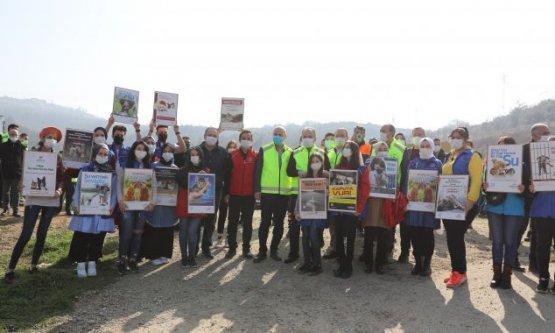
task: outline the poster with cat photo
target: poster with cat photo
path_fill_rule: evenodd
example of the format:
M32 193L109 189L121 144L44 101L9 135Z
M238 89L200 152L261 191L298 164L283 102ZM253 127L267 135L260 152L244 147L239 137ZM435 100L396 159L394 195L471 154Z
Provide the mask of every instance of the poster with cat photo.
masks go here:
M30 151L25 151L24 155L23 170L23 195L33 197L54 197L56 189L57 154L52 152Z

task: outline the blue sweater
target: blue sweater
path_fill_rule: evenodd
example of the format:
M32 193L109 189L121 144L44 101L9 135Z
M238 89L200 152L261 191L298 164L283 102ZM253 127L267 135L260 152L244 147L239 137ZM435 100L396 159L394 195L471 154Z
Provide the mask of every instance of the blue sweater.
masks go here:
M506 198L504 202L498 205L487 204L486 208L487 212L501 215L516 216L525 216L524 197L520 195L513 193L508 193Z
M435 218L435 213L429 212L412 211L408 211L406 218L404 223L411 226L418 227L424 227L428 228L437 229L440 227L440 220ZM421 159L419 156L410 161L409 166L409 170L431 170L438 171L439 176L442 172L442 163L437 158L433 157L429 159L425 160ZM403 190L407 193L407 187Z

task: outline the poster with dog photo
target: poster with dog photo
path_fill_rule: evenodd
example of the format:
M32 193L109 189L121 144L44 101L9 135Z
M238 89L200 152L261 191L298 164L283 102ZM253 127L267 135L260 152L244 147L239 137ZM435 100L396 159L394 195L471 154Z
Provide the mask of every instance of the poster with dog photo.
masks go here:
M178 94L172 93L162 92L156 91L154 98L154 118L157 125L174 126L177 122L178 98Z
M123 193L126 210L143 210L153 201L152 188L153 171L150 169L138 169L126 168L124 171L124 180Z
M555 191L555 141L543 141L541 142L534 142L530 143L530 149L531 169L532 179L536 192L547 191Z
M370 157L369 161L370 191L369 197L396 199L397 181L397 159L388 157Z
M23 174L23 195L33 197L54 197L56 189L57 154L52 152L28 151L24 151Z
M66 168L78 169L90 163L92 153L93 141L93 132L73 129L66 129L63 153L63 163Z
M327 206L326 202L327 194L327 178L300 178L299 181L299 213L301 219L327 219Z
M242 130L244 126L243 122L244 112L244 98L222 98L221 103L221 117L220 128L228 130Z
M328 210L333 211L354 213L356 212L358 176L358 170L342 170L334 169L330 170L329 193Z
M439 219L459 220L464 221L466 217L465 209L469 183L469 175L450 175L448 176L440 176L438 188L436 208L436 213L435 217Z
M487 172L486 177L488 185L487 192L515 193L519 193L519 186L522 182L522 145L492 145L488 147L487 164Z
M407 195L409 203L407 208L411 211L431 212L435 212L438 171L432 170L409 170Z
M116 122L128 124L132 124L137 121L138 111L139 95L139 91L119 87L115 87L114 92L113 106L113 110L112 114Z
M199 173L188 173L188 212L192 214L213 214L215 211L215 174Z
M79 215L110 215L110 208L112 189L112 173L98 172L82 172L80 177L80 187L78 207L79 207Z
M178 187L176 179L179 168L160 167L154 168L155 175L156 197L155 205L168 206L176 206L177 204Z

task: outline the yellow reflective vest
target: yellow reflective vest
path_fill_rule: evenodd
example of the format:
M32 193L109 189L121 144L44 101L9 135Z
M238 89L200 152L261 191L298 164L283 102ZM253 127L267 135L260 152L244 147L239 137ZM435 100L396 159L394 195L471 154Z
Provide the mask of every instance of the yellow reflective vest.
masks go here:
M261 186L261 193L267 194L290 195L292 194L292 178L287 175L287 165L293 152L291 148L284 144L282 154L280 155L273 142L262 147L263 151L263 166L260 180Z

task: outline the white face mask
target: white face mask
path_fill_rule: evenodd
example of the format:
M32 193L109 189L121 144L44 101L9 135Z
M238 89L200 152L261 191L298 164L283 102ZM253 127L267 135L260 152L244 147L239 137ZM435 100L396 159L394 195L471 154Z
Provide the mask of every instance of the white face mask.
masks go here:
M45 139L44 142L44 146L49 149L53 148L57 142L55 139Z
M312 138L306 137L308 138L303 138L302 141L303 145L307 148L308 148L312 147L314 143L314 139Z
M206 136L205 139L206 143L210 146L215 146L217 143L218 139L215 137L210 136Z
M433 152L431 148L420 148L419 151L419 155L421 159L428 159L432 157L433 157Z
M343 137L336 137L336 140L337 146L341 147L345 145L346 139Z
M228 148L227 151L230 155L234 150L237 150L234 148Z
M413 137L412 140L412 144L416 147L418 147L420 143L420 141L422 138L423 137L415 136L417 137Z
M380 141L386 142L388 141L388 137L386 133L382 132L380 132Z
M250 148L252 145L252 141L248 140L240 140L240 144L241 148L246 149Z
M10 136L10 141L12 142L16 142L18 140L18 136Z
M146 146L148 146L148 149L150 154L154 154L154 153L156 149L156 145L154 144L150 144Z
M378 151L376 154L376 156L381 157L388 157L388 151Z
M349 148L344 148L342 152L342 155L347 158L351 157L352 153L352 150Z
M134 155L135 153L135 156L139 162L143 160L147 155L147 152L145 151L139 150L135 150Z
M463 146L463 140L461 139L449 139L451 147L452 148L456 150L461 149Z
M550 141L551 135L543 135L541 136L539 141L542 142L546 142Z
M106 140L104 136L98 136L94 137L94 143L97 144L102 144L106 143Z
M193 165L198 165L200 162L200 157L198 156L192 156L191 155L190 160Z
M321 169L322 165L322 163L320 162L315 162L311 164L311 169L314 171L319 171Z
M28 144L28 140L20 140L21 143L25 146L29 145Z
M97 163L102 165L103 164L107 163L109 158L108 156L103 156L97 155L95 159L95 160Z
M173 160L174 156L174 154L170 152L165 152L162 154L162 158L167 162L169 162Z

